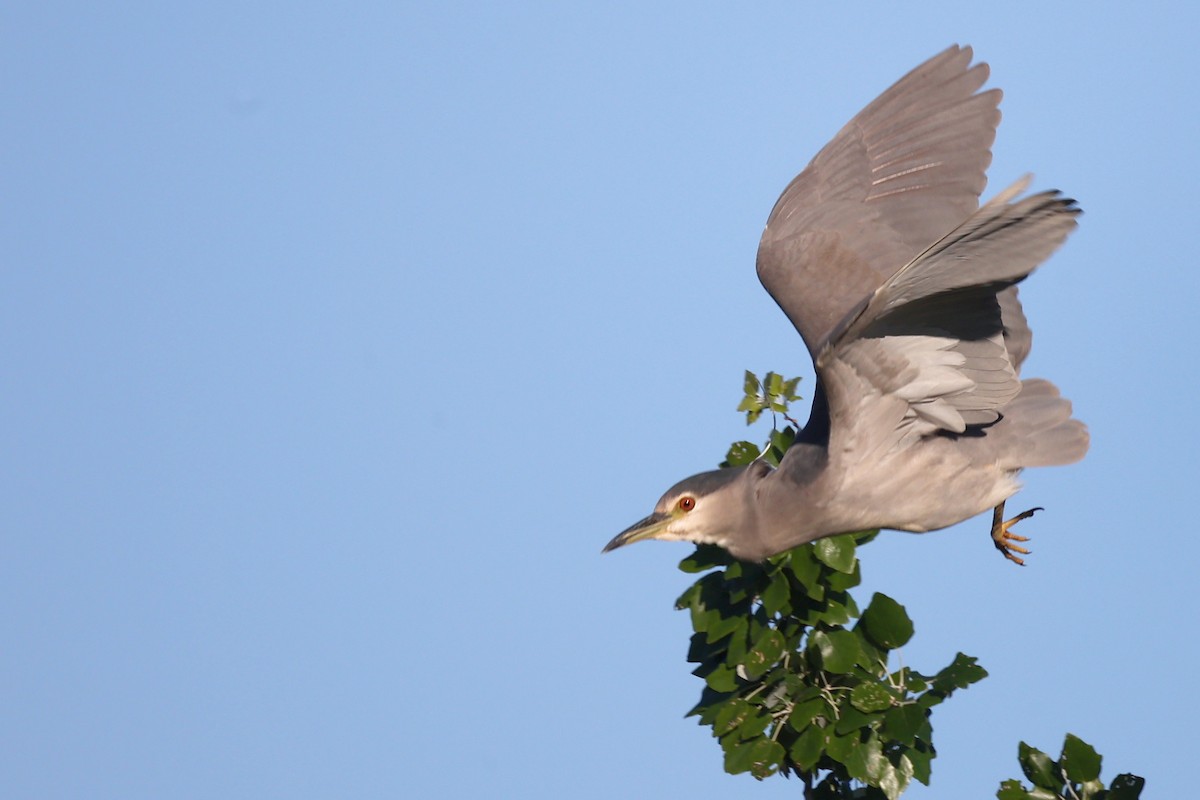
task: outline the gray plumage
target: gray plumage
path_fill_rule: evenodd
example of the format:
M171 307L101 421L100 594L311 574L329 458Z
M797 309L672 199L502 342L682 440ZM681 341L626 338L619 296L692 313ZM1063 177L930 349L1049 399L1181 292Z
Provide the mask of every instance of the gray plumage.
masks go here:
M651 515L615 538L605 550L647 537L717 543L740 558L757 560L824 536L879 527L918 532L943 528L998 506L995 545L1012 558L1008 524L999 525L1003 502L1018 490L1017 474L1025 467L1067 464L1084 457L1088 434L1052 383L1018 377L1032 340L1015 287L1055 250L1075 227L1079 207L1055 190L1022 197L1028 176L979 207L999 115L1000 90L979 91L989 74L986 64L970 65L972 50L954 46L916 68L856 115L787 187L769 215L756 259L759 279L804 339L816 367L817 382L810 419L776 471L764 463L692 476L668 490Z

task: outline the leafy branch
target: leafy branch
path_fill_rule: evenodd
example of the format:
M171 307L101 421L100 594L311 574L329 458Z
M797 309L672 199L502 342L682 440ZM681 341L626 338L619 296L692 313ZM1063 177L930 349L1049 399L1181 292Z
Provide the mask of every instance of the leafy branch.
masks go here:
M747 425L755 423L763 413L769 411L773 414L781 415L798 430L799 424L787 415L789 402L800 399L796 392L800 378L785 379L774 372L768 372L761 380L748 369L745 373L743 386L744 396L737 409L746 413Z
M1034 786L1028 789L1019 780L1005 780L995 796L1000 800L1137 800L1145 783L1143 778L1127 773L1119 774L1106 789L1100 778L1102 757L1087 743L1072 734L1067 734L1058 760L1054 761L1045 753L1022 742L1019 746L1018 758L1025 776Z

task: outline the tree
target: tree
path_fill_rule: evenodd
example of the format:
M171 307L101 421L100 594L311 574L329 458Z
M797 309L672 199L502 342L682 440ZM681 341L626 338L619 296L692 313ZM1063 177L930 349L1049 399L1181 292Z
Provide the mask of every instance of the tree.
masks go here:
M727 773L748 773L760 780L776 774L799 778L806 798L826 800L895 800L915 779L928 785L934 756L932 710L940 703L988 675L974 658L961 653L936 673L926 674L908 668L888 669L890 652L910 641L915 629L902 604L878 592L862 611L849 590L860 583L858 548L877 536L876 530L826 538L782 553L761 564L739 561L717 546L701 545L679 565L683 572L704 574L678 598L677 608L689 610L694 631L687 656L705 683L699 702L690 712L719 739ZM1014 780L1003 782L996 796L1002 800L1134 800L1141 791L1143 779L1123 773L1106 790L1099 779L1101 757L1083 741L1069 734L1058 762L1021 742L1018 757L1031 789ZM776 466L796 436L798 425L787 414L799 383L769 372L762 380L747 371L740 408L750 424L766 413L785 419L786 427L774 425L764 449L746 440L732 444L721 467L739 466L761 457Z

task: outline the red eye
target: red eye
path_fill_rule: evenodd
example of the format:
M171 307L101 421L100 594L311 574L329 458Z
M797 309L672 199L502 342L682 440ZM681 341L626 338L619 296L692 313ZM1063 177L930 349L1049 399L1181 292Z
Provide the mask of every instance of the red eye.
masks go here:
M685 496L680 499L677 504L679 509L682 511L687 512L691 511L695 506L695 499L690 496Z

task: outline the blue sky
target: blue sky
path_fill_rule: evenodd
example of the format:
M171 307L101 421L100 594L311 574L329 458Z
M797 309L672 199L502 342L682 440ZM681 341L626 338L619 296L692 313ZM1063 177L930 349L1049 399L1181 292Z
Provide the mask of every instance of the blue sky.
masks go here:
M802 343L753 277L757 237L778 192L845 120L907 70L953 42L970 43L1006 93L989 192L1028 172L1081 201L1082 227L1023 290L1036 344L1025 373L1053 378L1092 429L1093 451L1080 466L1030 472L1015 506L1039 505L1031 567L1016 569L991 550L984 518L927 537L887 533L862 552L865 586L905 603L918 628L902 659L917 669L938 669L961 650L978 657L992 676L937 711L934 783L906 798L987 797L1016 770L1018 740L1055 750L1070 730L1105 754L1105 774L1139 772L1158 798L1191 794L1195 647L1196 329L1197 19L1181 4L894 7L770 2L751 4L374 4L298 10L291 4L31 4L5 13L0 84L0 329L5 357L0 407L0 783L11 798L500 797L796 797L796 784L726 776L709 733L682 717L701 689L684 661L689 621L671 605L688 581L674 566L691 548L652 542L600 557L609 537L646 513L666 485L719 461L729 441L750 436L735 409L744 368L812 376Z

